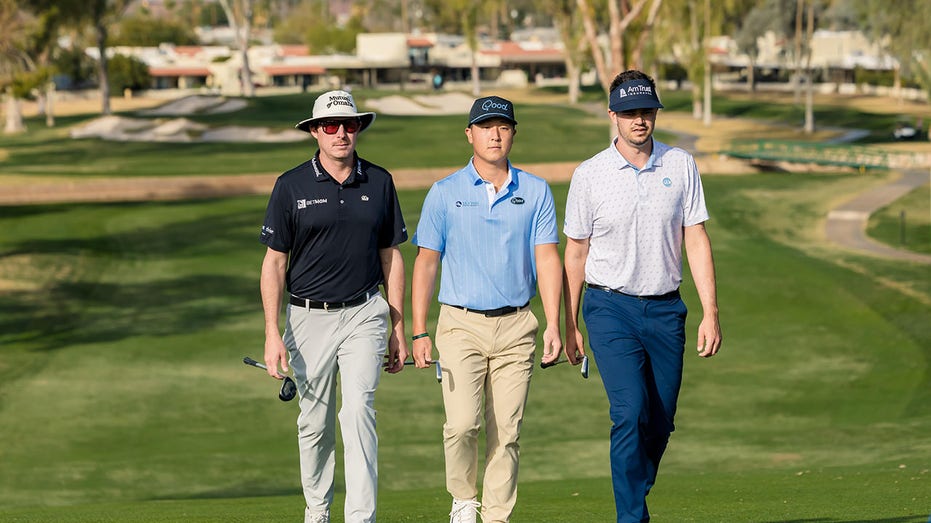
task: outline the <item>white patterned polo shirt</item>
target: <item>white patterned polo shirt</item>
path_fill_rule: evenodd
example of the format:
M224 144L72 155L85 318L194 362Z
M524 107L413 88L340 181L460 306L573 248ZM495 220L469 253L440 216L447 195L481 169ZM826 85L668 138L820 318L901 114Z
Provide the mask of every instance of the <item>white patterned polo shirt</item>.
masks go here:
M708 219L700 177L693 157L685 151L653 140L653 152L646 165L639 171L622 156L613 143L607 148L579 165L574 172L569 189L563 233L570 238L591 240L585 268L586 281L633 295L660 295L676 290L681 283L683 228L702 223Z

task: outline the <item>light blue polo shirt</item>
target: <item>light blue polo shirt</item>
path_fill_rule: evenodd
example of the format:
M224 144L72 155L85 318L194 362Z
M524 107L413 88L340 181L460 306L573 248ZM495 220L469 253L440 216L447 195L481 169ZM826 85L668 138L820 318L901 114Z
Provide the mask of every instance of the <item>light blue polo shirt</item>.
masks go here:
M416 232L412 241L416 246L441 252L441 273L438 300L442 303L480 310L487 310L507 306L522 306L536 294L536 267L534 251L536 245L559 242L553 196L545 180L509 165L510 183L499 191L490 205L484 180L478 175L471 160L467 166L434 184L425 198Z

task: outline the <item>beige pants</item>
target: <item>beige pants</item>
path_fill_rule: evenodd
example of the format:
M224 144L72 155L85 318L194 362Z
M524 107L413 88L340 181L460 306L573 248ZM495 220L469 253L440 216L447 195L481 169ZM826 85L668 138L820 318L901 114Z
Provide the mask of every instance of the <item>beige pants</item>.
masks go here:
M516 503L519 454L519 433L531 378L538 321L528 307L510 315L493 318L444 305L441 309L437 325L436 344L444 371L443 390L446 418L444 433L447 490L456 500L477 498L478 438L484 408L486 439L485 464L482 494L482 518L485 523L507 522Z

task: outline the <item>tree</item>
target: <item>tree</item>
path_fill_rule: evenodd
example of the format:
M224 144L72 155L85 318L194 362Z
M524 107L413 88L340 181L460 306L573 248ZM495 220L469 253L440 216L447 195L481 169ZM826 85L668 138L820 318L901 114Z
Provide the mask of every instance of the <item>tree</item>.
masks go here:
M658 50L673 55L678 63L686 70L692 86L693 118L702 119L706 125L710 124L712 96L712 74L710 61L711 37L718 34L733 34L755 4L755 0L714 0L714 9L710 9L712 2L693 0L665 0L658 24L662 27L656 31Z
M456 27L462 33L465 38L471 54L471 61L470 72L472 83L472 94L477 97L481 94L481 88L477 58L479 42L478 33L479 14L484 10L488 0L425 0L424 4L437 14L441 23L449 27Z
M254 0L232 0L232 5L230 0L219 0L229 22L230 27L234 33L240 53L241 60L240 81L241 95L251 98L255 94L248 54L254 13L253 6Z
M56 5L47 5L41 1L24 1L0 0L0 79L0 84L6 96L7 118L4 133L24 132L19 101L37 93L41 108L47 108L46 95L52 73L51 58L56 45L58 29L62 22L62 10ZM51 126L54 122L51 111L46 111L47 124Z
M926 0L901 0L896 2L894 10L887 2L873 0L851 0L854 9L859 15L862 26L877 42L886 42L886 51L899 61L902 75L912 79L925 90L931 92L931 35L931 3Z
M603 90L608 94L611 82L618 73L632 66L642 70L645 65L641 62L644 48L652 31L663 0L608 0L607 5L609 16L607 31L609 42L608 49L604 49L598 42L598 35L604 30L604 26L599 26L591 0L576 0L583 23L585 37L592 55ZM649 10L645 10L649 1Z
M575 0L536 0L536 7L542 11L551 14L553 18L553 23L557 30L564 48L564 61L566 66L568 85L568 93L569 103L573 104L577 103L580 95L580 86L581 66L586 42L583 38L581 21Z
M147 65L139 59L132 57L119 54L115 54L109 62L109 75L110 89L115 91L120 92L126 89L134 90L147 88L149 86L151 79Z
M140 47L147 46L155 46L167 42L178 45L192 45L197 44L197 38L192 28L173 18L154 17L137 14L122 19L116 28L115 34L112 40L113 45L134 46Z
M111 114L110 93L107 50L110 27L122 18L131 0L91 0L88 12L96 35L96 42L99 54L98 69L98 80L102 104L101 113L105 115Z
M21 50L25 41L28 30L28 22L26 13L19 8L14 0L0 0L0 76L0 88L2 86L6 117L4 134L12 134L24 132L25 130L19 105L19 98L14 94L15 76L23 70L27 63L27 58Z
M700 7L696 0L666 0L659 24L657 47L670 53L684 69L691 84L692 106L692 114L695 119L701 119L704 111L703 100L703 89L705 72L705 42L707 38L707 29L704 23L704 17Z
M752 92L756 90L755 79L755 74L756 60L759 54L758 39L761 35L765 34L771 27L772 16L762 9L754 7L750 10L740 23L735 35L735 40L738 50L749 57L749 61L747 83L748 90Z

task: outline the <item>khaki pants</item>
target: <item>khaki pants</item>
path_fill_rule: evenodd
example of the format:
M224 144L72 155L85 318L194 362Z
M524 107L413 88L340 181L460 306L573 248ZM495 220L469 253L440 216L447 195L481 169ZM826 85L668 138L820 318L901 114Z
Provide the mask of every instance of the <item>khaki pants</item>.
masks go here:
M538 322L529 307L505 316L488 318L483 315L443 305L438 319L436 344L445 375L442 386L446 416L444 431L447 489L456 500L477 498L478 438L484 408L486 439L485 464L482 494L482 520L487 523L507 522L516 503L519 454L519 433L531 378Z

